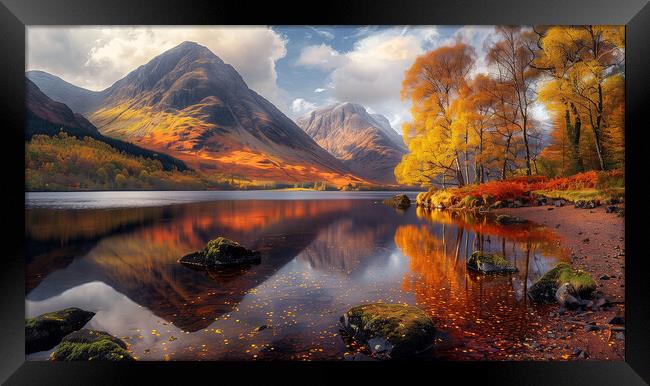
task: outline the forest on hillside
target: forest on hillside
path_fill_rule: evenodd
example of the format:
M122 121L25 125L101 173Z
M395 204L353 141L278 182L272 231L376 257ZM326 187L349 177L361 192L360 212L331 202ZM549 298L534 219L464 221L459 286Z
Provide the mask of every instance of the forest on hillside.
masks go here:
M410 151L396 167L395 173L399 183L410 185L446 187L505 180L515 176L543 175L549 177L567 176L591 170L604 171L624 168L624 26L586 26L521 27L497 26L493 38L486 46L486 61L491 71L471 76L478 59L474 47L459 40L453 45L442 46L419 57L406 73L400 97L412 101L412 121L403 125L403 135ZM552 124L547 128L536 120L533 113L541 104L551 116Z

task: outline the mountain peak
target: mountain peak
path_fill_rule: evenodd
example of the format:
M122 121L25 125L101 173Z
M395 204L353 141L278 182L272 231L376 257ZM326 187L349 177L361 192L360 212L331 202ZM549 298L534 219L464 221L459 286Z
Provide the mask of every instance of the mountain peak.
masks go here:
M298 125L320 145L340 160L357 175L370 180L380 182L395 183L393 170L406 150L401 138L391 127L388 119L378 114L369 114L366 108L361 104L352 102L341 102L318 109L297 120Z

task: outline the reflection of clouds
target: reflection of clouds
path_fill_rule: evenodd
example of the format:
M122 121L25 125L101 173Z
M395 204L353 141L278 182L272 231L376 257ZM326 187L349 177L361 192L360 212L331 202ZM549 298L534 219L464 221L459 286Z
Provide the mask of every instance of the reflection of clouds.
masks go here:
M147 309L140 306L124 295L116 291L111 287L102 282L94 281L67 290L59 295L43 300L36 301L26 300L26 313L28 318L45 313L71 307L76 307L97 313L84 328L106 331L113 335L124 338L130 345L136 356L146 347L156 346L165 338L151 334L151 329L159 329L163 327L176 335L180 335L180 330L172 325L162 325L162 321ZM127 339L128 336L135 339ZM139 334L142 338L138 339Z

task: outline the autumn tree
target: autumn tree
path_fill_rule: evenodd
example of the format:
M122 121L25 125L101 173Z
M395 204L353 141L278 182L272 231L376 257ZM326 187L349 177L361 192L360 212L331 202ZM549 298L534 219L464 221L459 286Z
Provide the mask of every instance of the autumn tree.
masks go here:
M536 36L534 32L525 30L516 26L498 26L496 30L497 41L490 44L487 56L488 62L495 67L497 81L511 91L513 98L512 103L517 112L517 119L510 122L521 130L524 147L526 174L532 175L531 160L531 153L529 135L531 124L531 108L536 99L536 80L540 71L532 65L536 58Z
M609 164L619 165L622 139L624 135L622 118L623 104L623 91L624 30L622 26L564 26L536 29L539 48L534 66L544 71L550 79L542 88L541 98L549 109L564 116L563 124L569 141L571 156L574 162L571 172L583 171L583 156L581 149L582 128L586 125L590 129L590 134L597 159L597 167L602 170L608 169ZM611 143L615 155L607 155L607 149Z
M457 42L453 45L440 47L417 58L415 62L406 72L401 94L403 99L410 99L412 103L412 122L405 125L405 137L410 150L396 170L396 176L399 182L404 183L412 182L412 167L419 167L429 181L435 181L441 178L443 184L447 183L447 177L451 175L458 186L465 185L468 176L461 166L461 145L464 141L463 135L465 129L458 126L457 122L462 112L462 107L458 100L462 90L467 86L467 78L474 64L475 56L473 48L461 42Z

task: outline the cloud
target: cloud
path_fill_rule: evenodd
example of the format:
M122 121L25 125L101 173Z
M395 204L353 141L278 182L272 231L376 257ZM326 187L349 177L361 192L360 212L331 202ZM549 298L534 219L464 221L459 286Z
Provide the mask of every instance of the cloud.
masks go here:
M315 91L313 92L317 93L321 93L327 90L324 88L317 88L313 90Z
M298 66L314 67L324 71L329 71L329 95L337 102L349 101L364 104L369 110L385 115L398 131L401 123L409 119L409 104L399 99L401 84L405 72L412 64L417 56L422 54L427 48L439 40L439 31L433 27L406 27L383 29L372 27L360 27L353 35L359 37L349 52L340 52L325 44L309 46L303 49L296 63Z
M308 27L316 33L321 37L328 40L331 40L335 38L335 35L332 33L328 31L322 29L318 29L314 27Z
M470 75L473 76L479 73L487 74L491 71L486 59L487 51L487 44L489 41L491 33L494 31L494 27L484 26L463 26L454 35L442 41L442 45L454 44L455 42L459 40L474 47L476 55L476 61L473 69Z
M277 75L274 63L286 55L286 39L271 28L263 27L66 27L29 27L27 33L27 68L48 71L82 87L99 90L107 87L140 65L144 64L160 53L185 41L193 41L206 46L226 62L232 65L239 72L250 87L275 103L281 99L281 92L276 85Z
M304 48L301 52L299 57L296 62L296 65L307 67L318 68L324 70L330 70L339 66L345 62L346 58L330 46L325 44L318 45L310 46Z
M315 109L316 108L316 104L308 101L302 98L298 98L293 100L291 104L291 110L296 114L301 114L309 112Z

